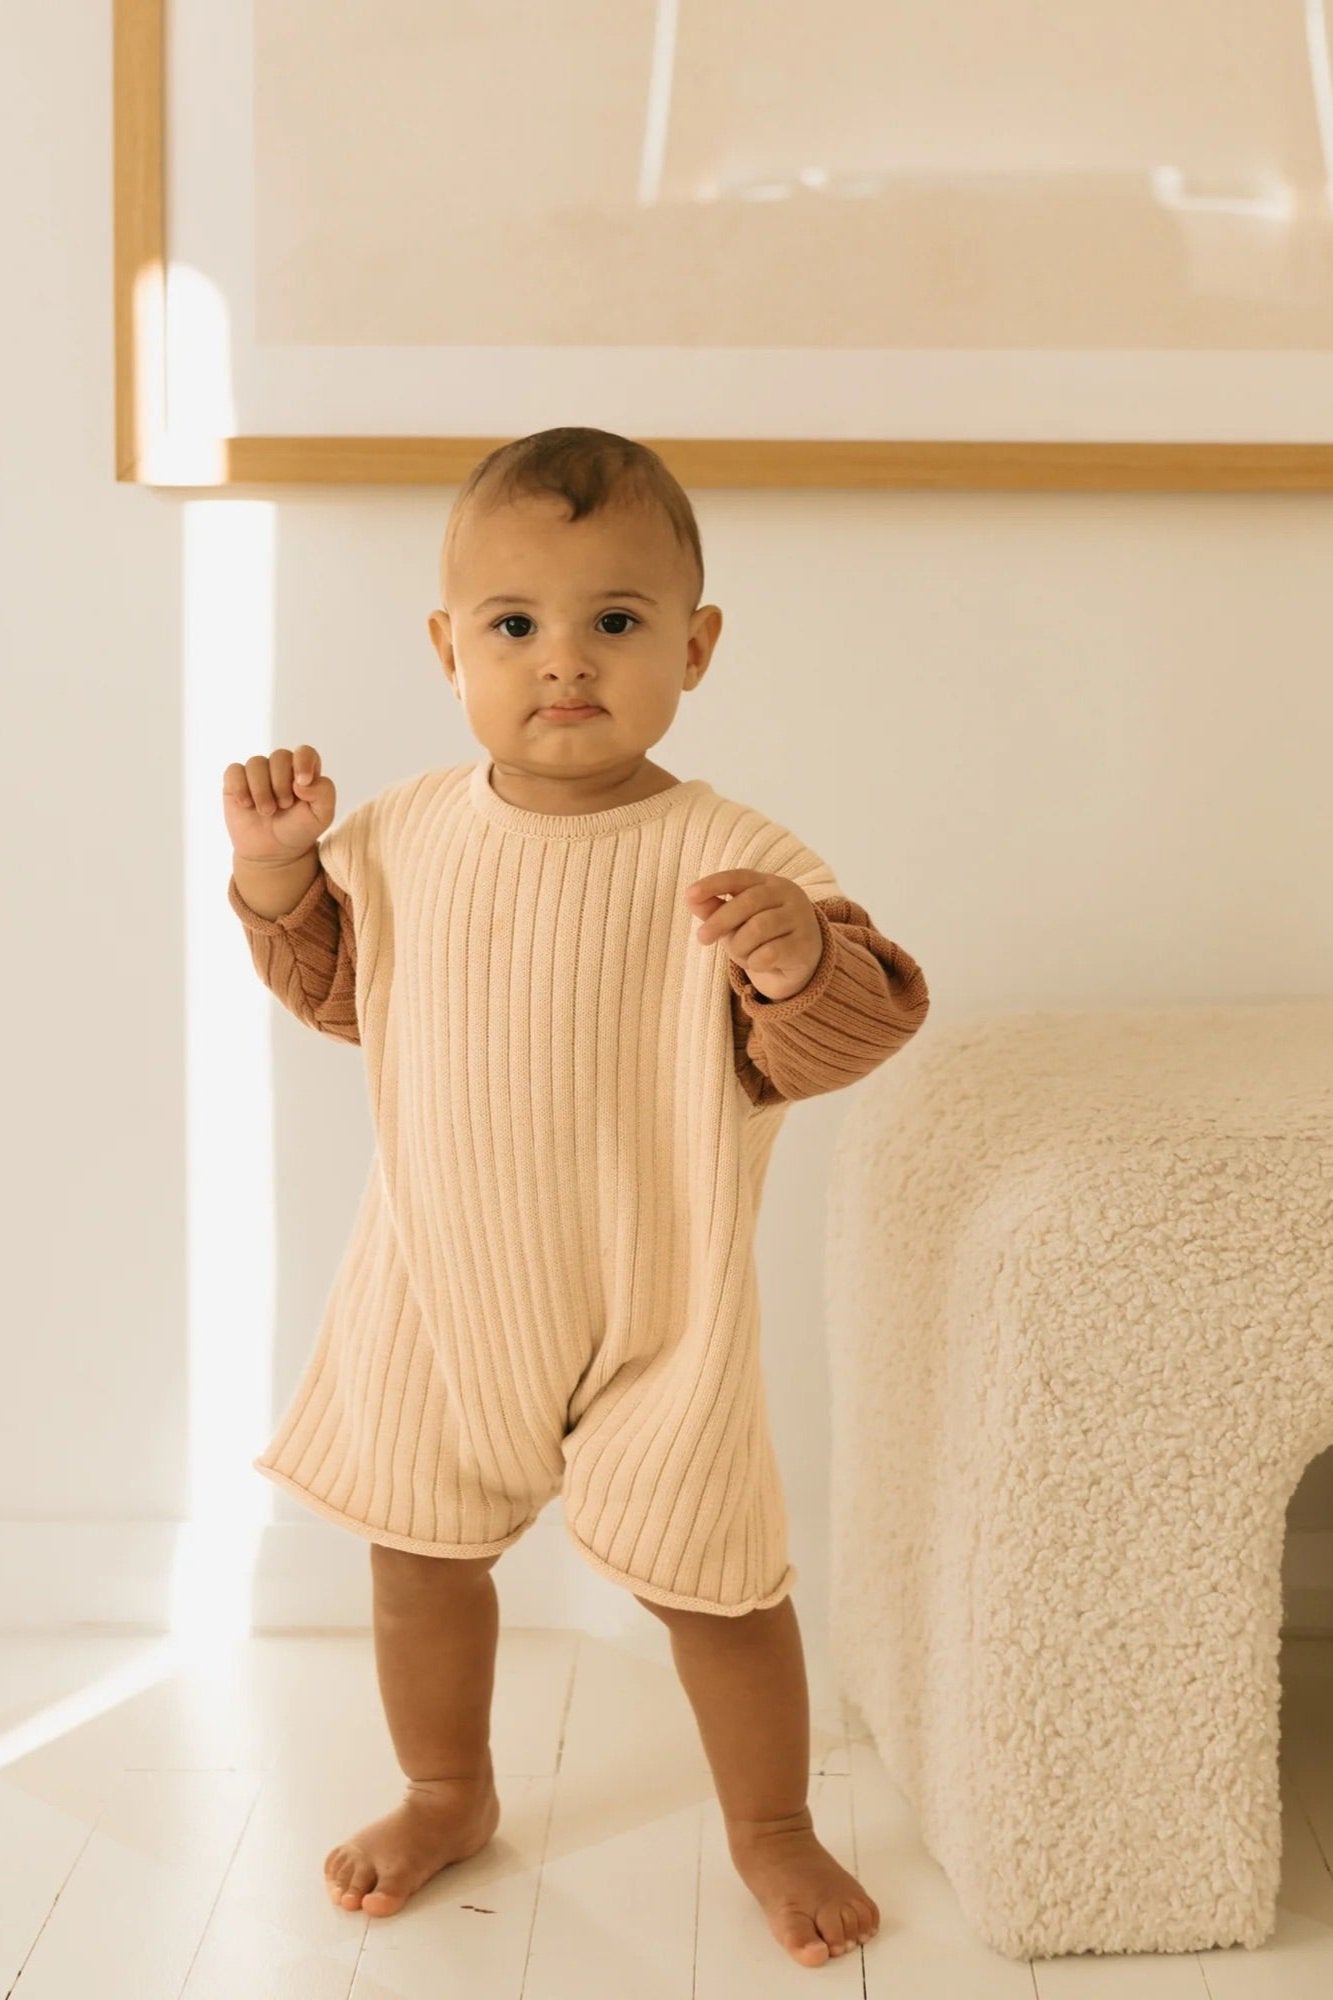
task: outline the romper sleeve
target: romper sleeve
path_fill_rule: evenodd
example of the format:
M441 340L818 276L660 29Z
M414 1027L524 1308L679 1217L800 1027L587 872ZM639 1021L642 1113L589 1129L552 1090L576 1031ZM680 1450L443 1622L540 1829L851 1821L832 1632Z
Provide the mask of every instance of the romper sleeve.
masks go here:
M356 1044L360 1039L355 1003L356 939L350 891L325 870L321 841L318 872L302 900L290 911L274 919L265 918L243 901L233 872L227 888L230 904L244 926L253 963L262 980L289 1011L306 1024L331 1037Z
M841 1088L863 1077L903 1046L923 1023L929 1008L929 992L920 966L905 950L875 928L865 907L840 894L811 898L823 935L823 953L807 985L784 1000L771 1001L759 993L741 966L729 959L735 1069L755 1106L807 1098Z

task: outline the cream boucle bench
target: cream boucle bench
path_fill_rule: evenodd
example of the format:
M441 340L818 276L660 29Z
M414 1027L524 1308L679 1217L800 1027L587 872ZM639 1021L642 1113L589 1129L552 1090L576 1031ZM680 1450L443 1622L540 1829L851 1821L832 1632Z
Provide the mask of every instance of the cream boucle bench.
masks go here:
M836 1134L828 1194L826 1285L832 1400L831 1655L842 1692L857 1705L975 1933L1005 1956L1182 1951L1263 1943L1275 1925L1281 1851L1278 1776L1283 1544L1287 1503L1308 1461L1333 1441L1333 1000L1008 1015L936 1027L861 1084Z

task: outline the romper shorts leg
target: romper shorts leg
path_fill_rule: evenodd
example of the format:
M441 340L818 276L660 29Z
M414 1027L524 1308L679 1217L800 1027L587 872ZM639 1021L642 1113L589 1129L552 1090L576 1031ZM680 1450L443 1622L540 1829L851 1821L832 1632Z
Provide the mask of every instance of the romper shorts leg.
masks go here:
M252 1466L315 1512L374 1542L415 1553L467 1558L496 1554L516 1542L561 1486L560 1413L548 1421L536 1417L522 1398L497 1393L496 1379L475 1380L470 1364L481 1344L439 1343L425 1322L389 1217L377 1163L373 1163L350 1238L325 1307L316 1345L280 1426Z
M571 1540L592 1567L656 1605L733 1617L773 1606L789 1594L798 1574L788 1559L788 1517L769 1424L757 1339L741 1338L720 1372L699 1367L689 1340L622 1365L579 1413L563 1440L565 1524Z

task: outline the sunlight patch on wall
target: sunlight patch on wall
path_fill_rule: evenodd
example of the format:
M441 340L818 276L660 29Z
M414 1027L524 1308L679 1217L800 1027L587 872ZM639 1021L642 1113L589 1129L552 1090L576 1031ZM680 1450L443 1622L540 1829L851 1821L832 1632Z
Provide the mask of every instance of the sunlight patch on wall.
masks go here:
M185 845L188 1390L189 1499L173 1577L172 1632L187 1642L242 1636L249 1628L250 1574L272 1497L250 1463L268 1437L276 1275L271 996L255 976L247 947L225 897L232 855L220 805L224 767L272 746L276 508L268 502L217 498L183 504L181 815Z

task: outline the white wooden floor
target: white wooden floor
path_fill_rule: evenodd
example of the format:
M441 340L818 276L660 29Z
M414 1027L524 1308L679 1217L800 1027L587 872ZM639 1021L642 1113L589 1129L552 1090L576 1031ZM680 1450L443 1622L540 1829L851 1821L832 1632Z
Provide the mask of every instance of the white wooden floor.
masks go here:
M814 1732L811 1801L817 1833L876 1897L882 1930L863 1950L809 1969L788 1959L731 1866L692 1714L670 1666L606 1639L501 1626L492 1740L503 1816L496 1840L472 1860L445 1870L392 1919L335 1909L321 1885L326 1850L398 1800L401 1782L378 1700L370 1637L255 1637L215 1665L139 1684L132 1676L153 1655L152 1639L0 1637L0 1996L22 2000L598 2000L770 2000L813 1992L912 2000L1120 2000L1328 2000L1333 1993L1333 1642L1288 1640L1283 1649L1284 1864L1279 1926L1268 1946L1183 1956L1077 1956L1018 1965L988 1950L968 1932L946 1879L918 1844L913 1819L852 1714Z

